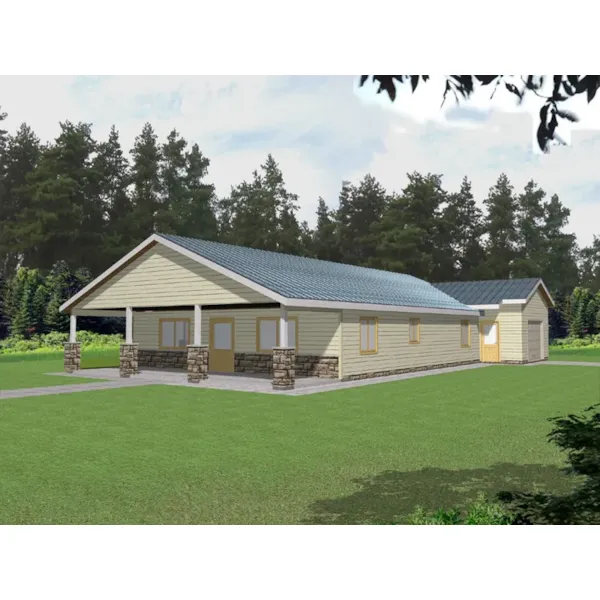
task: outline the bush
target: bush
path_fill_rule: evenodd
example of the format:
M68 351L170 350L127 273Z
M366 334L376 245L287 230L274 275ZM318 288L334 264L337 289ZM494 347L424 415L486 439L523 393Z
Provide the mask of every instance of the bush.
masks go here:
M26 339L22 336L16 335L0 341L0 354L5 354L27 352L46 352L62 350L64 343L68 342L69 337L69 333L53 332L45 334L32 336L30 339ZM123 337L117 334L103 335L87 331L79 331L77 334L77 340L82 343L82 349L90 349L111 348L118 347L123 341Z
M510 513L499 504L490 503L483 493L479 493L476 500L468 509L464 518L459 510L455 509L447 510L439 510L432 514L427 514L422 507L418 507L415 511L409 518L409 524L420 525L508 525L512 523L513 519Z
M562 525L593 524L600 524L600 403L586 408L582 416L571 414L565 417L553 417L548 420L555 424L547 439L567 453L567 464L566 473L575 476L573 492L563 495L557 495L546 493L505 492L498 494L498 498L514 516L514 524L558 524Z
M552 345L553 347L564 348L571 348L592 347L596 348L600 347L600 334L596 334L594 335L590 335L582 338L570 337L553 340Z

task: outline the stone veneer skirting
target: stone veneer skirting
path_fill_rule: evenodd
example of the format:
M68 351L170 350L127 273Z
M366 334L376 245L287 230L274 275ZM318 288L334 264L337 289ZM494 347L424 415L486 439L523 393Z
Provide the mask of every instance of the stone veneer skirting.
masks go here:
M459 366L480 363L479 359L476 360L462 361L457 362L431 365L419 367L405 368L400 368L396 369L351 375L342 378L342 381L347 381L360 380L402 374L406 373L424 371Z
M137 342L132 344L120 344L120 362L119 371L120 377L128 377L139 374L138 346Z
M138 361L140 367L178 369L187 370L188 364L188 354L187 349L183 350L158 350L138 349Z
M295 371L296 377L313 377L337 379L338 375L339 361L337 357L322 357L310 355L295 355ZM179 369L187 370L188 364L188 358L187 351L139 349L138 354L139 367ZM256 353L244 353L236 352L234 360L234 371L255 374L273 374L273 363L272 354Z
M502 364L517 365L530 364L538 362L548 361L548 356L537 361L521 360L522 361L514 360L502 360L501 363Z
M338 372L339 359L336 357L322 357L311 355L296 355L294 368L296 378L301 377L314 377L338 379ZM274 370L272 366L273 362L272 354L256 353L235 353L235 372L257 373L272 374Z

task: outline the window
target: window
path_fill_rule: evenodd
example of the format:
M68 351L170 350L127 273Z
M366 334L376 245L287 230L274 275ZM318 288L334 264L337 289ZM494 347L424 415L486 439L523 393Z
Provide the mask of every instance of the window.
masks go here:
M273 348L278 345L278 319L274 317L267 318L257 318L257 352L271 352Z
M257 352L271 352L274 347L279 346L280 342L280 337L279 333L280 321L280 317L259 317L257 320L257 331L256 348ZM289 347L298 349L298 321L297 317L288 318L288 345Z
M470 321L461 321L461 347L467 347L467 348L471 346L471 342Z
M410 318L409 321L409 343L416 344L420 343L420 318Z
M164 349L174 349L185 348L189 343L189 319L159 319L159 348Z
M375 354L378 350L378 322L377 318L371 318L361 317L359 321L360 331L360 354Z

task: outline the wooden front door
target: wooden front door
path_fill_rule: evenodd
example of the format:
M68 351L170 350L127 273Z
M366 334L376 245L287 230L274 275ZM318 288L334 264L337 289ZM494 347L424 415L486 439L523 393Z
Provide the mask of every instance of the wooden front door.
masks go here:
M481 340L481 362L500 362L500 356L499 325L497 321L482 321L480 334Z
M209 334L209 371L220 373L230 373L234 372L234 318L211 318L209 324L210 329Z

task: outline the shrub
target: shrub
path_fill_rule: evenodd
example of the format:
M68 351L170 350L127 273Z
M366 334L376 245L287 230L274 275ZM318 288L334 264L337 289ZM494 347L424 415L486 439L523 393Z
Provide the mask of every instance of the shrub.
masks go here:
M26 352L42 352L62 350L63 344L67 342L69 338L69 333L55 332L39 335L33 335L30 339L26 339L21 335L15 335L0 341L0 354L4 354ZM93 348L109 348L119 346L124 339L119 334L103 335L87 331L79 331L77 335L77 340L82 343L82 348L92 349Z
M483 493L478 493L476 501L467 509L465 517L462 516L460 511L456 509L446 510L439 510L432 514L426 513L422 507L418 507L415 511L409 518L409 524L423 525L508 525L512 523L513 519L512 515L499 504L491 503L488 501Z
M515 517L514 522L518 524L560 524L565 525L588 524L600 524L600 403L586 408L584 416L572 415L548 419L555 424L548 436L548 440L567 453L567 473L578 477L577 484L570 493L563 495L556 495L545 493L502 492L497 497Z
M593 335L589 335L583 338L569 337L561 339L554 340L552 344L553 347L568 348L595 347L600 347L600 334Z

